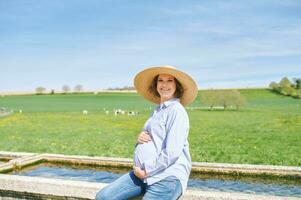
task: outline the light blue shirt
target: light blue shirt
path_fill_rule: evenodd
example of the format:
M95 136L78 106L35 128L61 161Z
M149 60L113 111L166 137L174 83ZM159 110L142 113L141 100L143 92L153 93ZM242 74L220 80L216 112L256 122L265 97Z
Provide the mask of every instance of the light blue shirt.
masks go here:
M151 116L144 125L144 130L148 132L152 139L150 142L136 145L134 156L134 165L146 170L148 177L143 181L150 185L169 176L176 176L180 181L182 186L183 192L186 190L188 179L191 169L191 159L189 151L188 135L189 131L189 119L186 110L181 104L178 98L174 98L161 104L154 111Z

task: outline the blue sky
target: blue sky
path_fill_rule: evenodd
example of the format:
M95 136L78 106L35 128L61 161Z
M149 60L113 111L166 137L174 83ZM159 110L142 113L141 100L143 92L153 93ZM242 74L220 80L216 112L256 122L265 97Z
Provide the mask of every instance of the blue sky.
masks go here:
M285 76L290 78L301 77L301 0L268 0L220 1L212 0L208 1L144 0L29 0L0 0L0 92L17 91L33 91L38 85L50 89L61 90L62 86L67 84L72 88L79 83L87 90L94 90L115 87L131 86L134 75L145 67L157 65L173 65L193 76L200 88L224 88L265 87L272 81L278 81Z

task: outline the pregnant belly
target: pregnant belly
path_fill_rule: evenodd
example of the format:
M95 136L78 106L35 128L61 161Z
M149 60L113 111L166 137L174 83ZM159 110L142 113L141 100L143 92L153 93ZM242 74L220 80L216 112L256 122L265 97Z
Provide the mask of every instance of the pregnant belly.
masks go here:
M147 160L152 160L156 159L157 155L155 146L153 142L151 140L150 142L142 144L138 144L135 149L134 156L133 161L134 159L134 165L143 169L143 163Z

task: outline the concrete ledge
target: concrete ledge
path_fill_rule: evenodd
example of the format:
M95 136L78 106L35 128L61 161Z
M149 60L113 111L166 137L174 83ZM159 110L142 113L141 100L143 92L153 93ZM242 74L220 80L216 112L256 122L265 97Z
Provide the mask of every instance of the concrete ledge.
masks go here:
M133 164L132 160L127 158L123 158L103 157L99 157L79 156L75 156L56 154L42 154L44 159L47 161L52 162L58 162L76 164L89 165L106 166L115 167L119 167L132 168Z
M6 163L0 164L0 173L5 173L9 171L12 171L14 167L14 165L13 164L8 162L9 163Z
M43 160L43 155L41 154L22 154L24 155L23 157L19 156L14 159L9 160L7 163L1 164L0 165L0 173L4 173L8 171L12 171L14 169L20 169L26 166L31 165L35 163L39 162Z
M10 160L9 163L11 163L18 168L20 168L24 167L28 165L31 165L35 163L43 160L44 158L45 157L41 154L38 154L34 155L30 155L14 159Z
M216 163L215 163L193 162L192 167L192 172L211 172L228 174L239 173L253 175L263 175L278 176L287 176L300 177L301 179L301 167L284 166L264 165L241 164Z
M87 182L52 179L36 177L31 177L12 175L6 175L2 174L0 177L0 190L3 190L19 192L24 192L38 194L42 194L48 196L74 197L79 198L84 198L93 199L98 189L103 187L105 184Z
M297 177L301 177L301 167L282 166L264 165L239 164L216 163L192 162L192 173L206 172L224 174L235 174L258 175L283 176ZM82 156L72 156L53 154L42 154L44 159L48 161L59 162L65 162L75 164L83 164L103 166L120 167L132 168L133 163L131 159L123 158L94 157Z
M40 199L94 199L96 192L107 184L56 179L51 179L39 177L31 177L0 174L0 197L6 194L9 195L5 197L5 199L10 198L14 195L20 197L24 196L33 197ZM45 161L52 162L58 162L72 164L92 165L99 166L117 167L132 168L132 160L125 158L92 157L86 156L75 156L55 154L44 154L24 153L6 152L0 151L0 158L11 158L9 162L0 164L0 172L5 173L3 172L11 171L16 168L20 169L26 166ZM195 173L202 173L207 172L227 174L237 173L241 174L283 176L291 176L299 178L301 177L301 167L278 166L264 165L225 164L221 163L209 163L193 162L192 171ZM258 195L242 193L223 192L199 190L187 190L181 200L192 199L215 199L219 200L258 199L301 199L296 197L287 197L264 195Z
M82 156L73 155L49 154L20 153L0 151L0 157L5 157L16 158L9 161L16 167L21 168L29 164L43 160L51 162L57 162L73 164L93 165L98 166L119 167L128 168L132 169L132 160L127 158L96 157ZM264 175L273 176L292 177L301 178L301 167L282 166L264 165L238 164L218 163L192 162L192 173L205 173L229 174L252 175L257 175L255 176ZM0 164L0 173L3 165L3 168L7 163L3 164Z
M34 177L30 177L11 175L5 175L1 174L0 177L0 190L3 194L6 191L14 191L16 194L23 195L27 193L37 195L42 199L59 199L59 197L62 199L93 199L98 191L106 185L102 183L96 183L79 181L75 181L55 179L42 178ZM236 200L247 199L251 200L260 199L265 199L273 200L275 199L282 200L286 199L289 200L300 199L296 197L287 197L264 195L259 195L240 193L225 192L221 192L198 190L187 190L185 194L181 198L181 200L201 200L205 199L218 200Z
M4 158L13 159L26 156L31 156L36 155L36 153L32 153L18 152L12 152L4 151L0 151L0 157Z

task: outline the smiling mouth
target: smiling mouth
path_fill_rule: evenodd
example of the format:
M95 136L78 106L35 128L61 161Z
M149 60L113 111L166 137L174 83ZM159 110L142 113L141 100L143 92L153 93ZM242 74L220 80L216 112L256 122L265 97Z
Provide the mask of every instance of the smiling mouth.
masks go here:
M168 89L160 89L161 92L170 92L172 90Z

